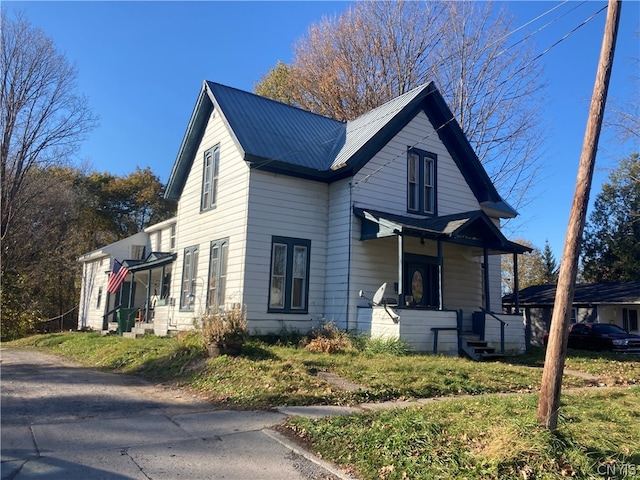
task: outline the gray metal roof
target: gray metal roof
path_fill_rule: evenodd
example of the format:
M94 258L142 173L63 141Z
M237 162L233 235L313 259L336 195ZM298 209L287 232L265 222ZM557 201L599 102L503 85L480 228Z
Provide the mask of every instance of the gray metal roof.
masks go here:
M437 217L421 218L395 214L366 208L354 207L354 214L362 218L363 222L361 240L371 239L395 235L403 235L435 239L444 239L456 243L486 247L495 252L514 253L522 253L531 251L532 249L508 240L483 211L479 210L460 213Z
M347 123L328 118L247 92L206 80L201 90L167 184L165 197L176 201L180 196L210 115L213 110L221 116L243 157L251 167L323 182L331 182L354 175L420 111L424 111L481 205L493 208L502 218L518 215L499 195L445 102L433 83L420 86Z
M330 167L336 145L344 142L346 127L345 123L230 87L213 82L207 82L213 96L212 101L217 104L218 109L224 116L235 135L247 159L277 161L321 171L326 170Z
M433 84L431 83L419 86L400 96L395 98L347 123L345 141L332 163L331 168L336 169L345 165L349 159L370 141L385 127L389 124L409 105L416 99L419 95L434 89Z
M640 304L640 281L633 282L602 283L586 284L576 284L574 294L573 305L588 304ZM519 292L519 301L520 305L552 306L555 302L556 289L556 285L538 285L525 288ZM513 295L506 295L503 299L503 303L510 304L514 302Z

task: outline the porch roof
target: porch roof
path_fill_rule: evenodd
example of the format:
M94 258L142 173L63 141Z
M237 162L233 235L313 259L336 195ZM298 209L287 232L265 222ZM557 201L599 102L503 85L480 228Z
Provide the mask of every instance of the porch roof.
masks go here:
M419 218L400 215L369 209L354 207L354 214L362 219L362 227L361 240L380 238L397 235L411 236L426 239L438 240L489 249L497 253L522 253L529 252L533 249L508 240L486 214L480 210L429 218Z
M143 261L137 260L125 260L124 263L126 265L130 272L134 273L160 267L174 262L177 257L177 253L153 252Z

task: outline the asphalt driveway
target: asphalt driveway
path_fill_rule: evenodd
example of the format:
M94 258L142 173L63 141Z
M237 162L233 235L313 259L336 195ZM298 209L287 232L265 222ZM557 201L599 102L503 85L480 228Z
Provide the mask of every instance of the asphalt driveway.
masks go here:
M287 414L277 411L235 411L221 410L187 393L148 383L133 376L109 374L82 367L59 357L38 352L1 348L0 352L1 366L1 479L151 479L155 480L176 479L292 479L327 479L350 478L331 466L303 451L269 428L284 422Z

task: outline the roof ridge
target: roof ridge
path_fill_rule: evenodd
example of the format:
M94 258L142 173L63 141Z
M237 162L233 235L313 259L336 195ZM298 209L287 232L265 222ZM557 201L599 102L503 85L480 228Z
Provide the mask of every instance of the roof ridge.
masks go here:
M217 82L206 80L206 83L210 86L215 85L229 90L233 90L242 94L249 95L255 97L261 101L271 102L282 106L288 108L297 110L306 114L312 115L328 120L345 125L348 122L344 122L331 117L307 110L301 107L293 105L261 95Z

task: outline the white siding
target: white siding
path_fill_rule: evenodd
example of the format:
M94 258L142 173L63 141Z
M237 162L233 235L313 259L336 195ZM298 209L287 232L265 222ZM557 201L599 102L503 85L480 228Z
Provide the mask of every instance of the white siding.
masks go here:
M393 339L400 339L407 343L414 352L433 352L435 332L431 329L432 327L455 329L457 325L457 312L445 311L399 309L394 311L400 315L395 321L383 307L372 307L371 334L372 338ZM458 337L455 330L440 330L438 334L437 353L447 355L458 355Z
M229 239L226 294L226 304L242 303L242 297L246 227L246 209L249 169L219 116L214 112L210 118L187 179L178 205L177 214L178 219L176 252L178 256L173 273L171 290L173 301L170 324L180 330L191 328L195 318L201 315L206 308L206 296L208 285L209 253L211 241L225 238ZM203 171L204 151L220 144L219 178L216 207L204 212L200 211ZM184 249L195 245L199 249L194 311L180 311L180 298Z
M459 170L424 113L421 112L369 161L354 177L354 202L370 208L398 214L407 214L407 147L414 147L437 155L436 173L438 216L480 209L479 204Z
M82 283L80 295L79 309L78 328L87 328L95 330L101 330L103 323L103 316L106 311L105 307L107 300L107 292L106 288L107 284L108 274L110 267L110 260L108 256L103 257L92 261L84 262L82 270ZM102 291L100 306L97 305L98 296L101 288Z
M304 331L324 320L327 255L328 184L305 180L254 170L251 174L249 205L249 226L247 232L247 255L244 279L244 302L247 306L250 328L264 333L281 331L285 320L289 327ZM280 236L311 240L311 253L309 273L308 314L268 313L268 299L272 236Z
M352 204L359 206L407 216L407 151L410 146L438 155L436 170L438 215L440 216L481 209L479 204L458 168L424 113L421 112L369 161L353 178ZM387 282L387 297L398 296L393 284L398 281L398 237L393 237L361 242L360 238L361 220L352 218L352 239L349 312L352 319L357 317L356 307L364 304L357 296L360 288L372 295L380 284ZM443 248L444 265L443 306L447 309L463 309L465 328L471 328L471 313L483 305L483 288L482 254L467 247L444 243ZM500 256L491 256L489 262L491 306L493 310L501 311L500 297ZM416 238L404 238L404 252L433 256L437 256L436 243L427 241L425 245L420 245Z
M360 299L357 296L357 292L360 288L357 283L353 284L353 278L349 271L350 245L354 241L349 239L350 228L355 225L351 207L350 188L350 178L333 183L329 188L329 196L328 219L326 281L325 314L326 319L335 323L340 329L355 329L355 309ZM348 323L347 310L350 304L352 313Z

